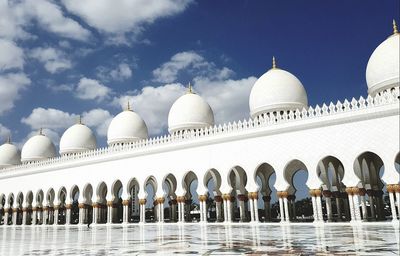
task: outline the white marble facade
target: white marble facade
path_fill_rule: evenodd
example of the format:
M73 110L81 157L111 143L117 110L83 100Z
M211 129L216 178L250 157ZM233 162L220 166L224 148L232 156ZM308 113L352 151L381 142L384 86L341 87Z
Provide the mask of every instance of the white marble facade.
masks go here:
M369 96L309 107L305 88L297 77L277 66L275 58L271 69L261 76L252 89L249 100L251 117L247 120L215 125L213 111L206 101L189 88L188 93L178 98L171 108L168 119L170 134L154 138L148 138L147 126L141 117L129 107L114 118L108 130L108 147L98 149L93 132L81 121L65 131L60 142L59 157L52 141L42 132L28 140L20 152L10 141L0 146L0 224L5 225L57 225L144 222L150 221L165 222L213 221L220 222L299 221L295 201L297 191L293 183L293 177L298 170L308 171L308 178L306 184L311 196L313 221L317 223L336 221L376 221L385 220L383 190L387 188L392 221L397 221L400 208L399 97L399 52L400 36L394 23L394 33L378 46L371 56L366 71ZM279 204L276 216L271 213L271 192L276 191ZM189 187L197 180L196 199ZM269 183L272 174L276 179L272 189ZM155 192L151 199L148 193L148 185ZM154 201L154 205L148 206L148 201ZM262 199L263 210L258 208Z

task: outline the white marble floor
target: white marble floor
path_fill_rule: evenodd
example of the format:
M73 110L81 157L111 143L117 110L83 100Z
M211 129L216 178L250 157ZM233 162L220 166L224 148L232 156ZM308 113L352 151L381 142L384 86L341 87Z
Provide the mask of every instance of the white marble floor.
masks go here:
M173 254L188 255L326 255L400 255L400 246L399 227L390 223L382 223L363 225L335 224L316 226L308 224L276 225L255 225L243 224L229 225L169 224L159 225L99 226L90 228L73 226L45 227L0 227L0 256L15 255L139 255L146 254L169 255Z

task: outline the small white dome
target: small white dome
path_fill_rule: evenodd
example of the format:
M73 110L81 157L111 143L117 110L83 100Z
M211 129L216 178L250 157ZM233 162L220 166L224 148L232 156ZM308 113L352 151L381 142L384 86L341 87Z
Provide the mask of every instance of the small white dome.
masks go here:
M378 93L390 88L397 87L399 86L399 66L400 58L399 60L400 35L399 33L395 33L379 45L372 54L368 62L366 70L366 77L368 89L368 93L373 96Z
M146 124L142 118L136 113L130 110L127 110L120 113L113 118L108 128L107 136L108 140L107 143L111 145L118 143L129 143L148 138L148 130Z
M21 154L18 148L14 145L8 142L7 142L0 146L0 169L9 167L15 165L17 165L21 163Z
M250 114L252 118L254 118L263 113L286 110L290 110L301 109L308 106L308 101L306 92L301 82L292 74L284 70L276 68L272 68L260 77L255 83L251 91L249 100Z
M175 132L180 131L191 129L198 129L214 125L214 115L212 110L210 106L203 98L196 94L189 92L176 100L172 106L169 112L168 119L168 123L169 131L171 134Z
M39 134L32 137L23 145L21 153L21 161L24 162L28 162L44 160L48 158L51 158L56 156L56 150L54 145L52 141L46 136L42 134Z
M96 139L91 129L83 124L79 123L72 126L65 131L60 140L60 155L79 153L80 152L96 149Z

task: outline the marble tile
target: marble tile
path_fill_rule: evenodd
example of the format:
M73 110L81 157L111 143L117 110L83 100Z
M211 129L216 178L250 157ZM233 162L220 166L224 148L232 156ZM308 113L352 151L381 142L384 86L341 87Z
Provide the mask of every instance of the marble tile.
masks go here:
M210 224L203 225L195 224L169 224L159 225L153 224L120 226L116 225L108 226L94 226L90 228L74 226L67 227L63 226L53 227L46 226L26 227L0 227L0 255L128 255L169 255L173 254L184 255L396 255L400 255L399 234L399 227L390 223L366 224L365 225L333 224L316 226L308 224L293 224L289 225L263 224L254 225L246 224L234 224L230 225Z

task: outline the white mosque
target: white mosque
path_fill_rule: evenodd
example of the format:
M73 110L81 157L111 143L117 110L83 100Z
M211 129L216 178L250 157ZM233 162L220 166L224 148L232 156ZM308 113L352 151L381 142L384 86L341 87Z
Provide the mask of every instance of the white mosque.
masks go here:
M394 22L394 33L379 45L371 55L366 70L368 96L309 107L305 88L297 77L277 66L274 59L272 67L256 81L249 96L250 116L247 120L215 125L212 109L204 99L190 89L172 104L168 117L169 135L149 139L146 124L140 116L129 108L117 115L110 124L107 137L108 147L97 148L94 133L82 121L67 129L60 140L59 156L52 141L41 132L28 140L20 151L9 141L0 146L0 225L67 225L162 222L254 222L280 222L284 223L312 220L316 223L347 221L353 222L391 220L397 224L400 209L399 88L399 55L400 35ZM303 208L296 204L296 193L300 188L294 186L293 177L300 169L309 174L305 185L310 193L310 217L306 219ZM271 204L271 196L278 196L278 203ZM273 175L276 182L270 182Z

